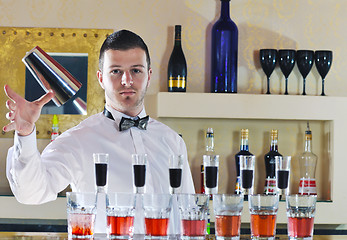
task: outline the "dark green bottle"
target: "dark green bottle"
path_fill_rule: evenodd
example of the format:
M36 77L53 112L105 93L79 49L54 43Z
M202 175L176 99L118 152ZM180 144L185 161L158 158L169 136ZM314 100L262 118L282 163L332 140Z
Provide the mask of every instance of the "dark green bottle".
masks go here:
M175 42L174 47L169 60L168 67L168 91L171 92L186 92L187 78L187 66L185 57L182 49L181 42L181 25L175 25Z

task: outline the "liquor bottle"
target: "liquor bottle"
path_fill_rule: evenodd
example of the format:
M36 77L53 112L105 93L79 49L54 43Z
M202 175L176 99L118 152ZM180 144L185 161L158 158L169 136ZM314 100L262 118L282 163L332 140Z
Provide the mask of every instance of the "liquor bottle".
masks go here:
M275 194L277 193L276 184L276 167L275 156L282 156L278 151L278 130L271 130L271 140L270 151L264 156L266 172L266 176L264 192L266 194Z
M208 128L206 132L205 141L205 155L213 155L214 153L214 133L213 128ZM201 188L200 192L203 193L205 193L204 178L204 167L203 162L202 160L201 167L201 172L200 176L201 182Z
M55 114L54 113L52 120L52 128L51 137L51 141L55 140L59 135L58 119L57 115Z
M299 158L300 174L299 194L306 195L317 195L316 185L315 174L316 170L316 166L318 158L312 151L312 133L309 126L309 123L307 123L307 129L305 132L305 151L301 155Z
M241 188L240 183L241 185L240 172L240 156L244 156L243 155L247 156L254 155L250 152L249 151L249 147L248 140L249 130L247 129L241 129L241 138L240 151L235 155L236 173L237 174L235 190L235 194L241 194Z
M212 41L211 50L211 92L220 93L237 93L237 65L238 53L238 29L236 25L230 18L230 4L230 0L221 0L221 13L220 17L217 21L213 26L211 36L212 36L211 43Z
M187 78L187 66L185 57L182 49L181 42L181 25L175 25L175 40L174 47L169 60L168 67L168 91L171 92L186 92Z

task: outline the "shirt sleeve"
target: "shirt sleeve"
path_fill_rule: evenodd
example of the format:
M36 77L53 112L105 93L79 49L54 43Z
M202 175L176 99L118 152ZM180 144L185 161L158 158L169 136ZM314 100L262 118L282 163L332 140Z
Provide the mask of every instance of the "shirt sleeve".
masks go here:
M37 148L36 135L36 129L29 136L19 136L16 132L14 138L14 146L8 150L7 161L6 174L12 191L17 200L21 203L28 204L39 204L55 200L58 193L66 188L71 181L71 175L65 170L70 168L67 165L66 154L50 154L50 152L54 152L54 145L52 141L45 150L46 153L41 155Z
M181 188L182 193L189 193L193 194L195 193L195 189L191 171L188 159L187 150L184 140L180 137L178 138L181 138L180 145L180 147L183 154L184 152L184 159L182 179L182 190Z

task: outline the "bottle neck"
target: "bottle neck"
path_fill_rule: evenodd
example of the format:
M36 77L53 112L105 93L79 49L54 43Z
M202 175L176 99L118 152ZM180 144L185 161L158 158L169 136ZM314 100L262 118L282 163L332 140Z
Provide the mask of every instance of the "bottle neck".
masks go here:
M305 152L312 152L312 138L310 137L306 137L305 144Z
M180 47L181 45L181 31L176 31L175 34L175 47L178 46Z
M273 139L271 140L270 151L273 151L278 152L278 143L277 139Z
M207 133L206 138L206 147L205 149L206 153L213 153L214 151L214 138L213 134L209 133Z
M241 142L240 149L242 151L248 151L249 150L248 139L249 138L241 138Z
M231 1L222 0L221 3L221 13L220 18L223 19L230 19L230 4L229 2Z

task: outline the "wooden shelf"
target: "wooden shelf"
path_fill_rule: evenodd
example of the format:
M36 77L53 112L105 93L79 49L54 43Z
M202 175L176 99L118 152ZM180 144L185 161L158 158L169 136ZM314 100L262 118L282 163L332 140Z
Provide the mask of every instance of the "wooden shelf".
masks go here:
M331 187L330 191L331 201L317 203L317 211L315 223L320 224L338 224L347 223L347 215L342 213L347 213L347 204L344 203L347 198L347 190L345 183L347 164L345 150L345 144L347 133L347 97L313 96L291 95L242 94L226 94L204 93L177 93L161 92L148 98L146 108L152 116L159 118L199 118L222 119L241 119L310 120L316 120L324 122L324 127L328 137L327 151L329 155L328 159L323 160L329 162L330 166L328 174ZM285 203L281 202L280 207L278 222L286 223L285 208ZM249 221L248 211L244 209L242 217L243 221ZM245 202L244 208L248 208L248 203Z
M290 95L243 94L188 93L177 93L161 92L156 95L157 108L156 117L189 118L220 118L243 119L268 119L313 120L331 120L335 119L334 114L340 114L341 108L347 105L347 98L337 97L333 97Z

